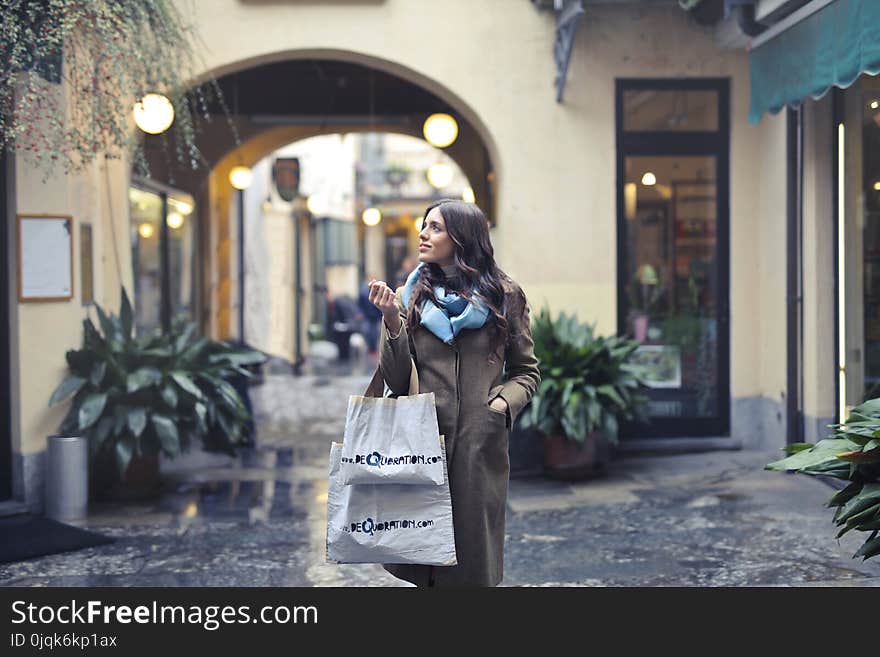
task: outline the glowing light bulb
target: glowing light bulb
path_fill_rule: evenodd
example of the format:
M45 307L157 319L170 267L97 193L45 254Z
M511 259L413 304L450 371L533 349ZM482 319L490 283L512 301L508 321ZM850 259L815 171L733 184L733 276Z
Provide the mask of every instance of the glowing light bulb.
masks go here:
M381 213L377 208L372 207L364 210L362 214L362 219L365 225L370 226L374 226L380 223L382 218Z
M423 133L427 142L438 148L443 148L449 146L456 140L458 133L458 126L456 121L451 115L444 113L436 113L429 116L425 121L423 125Z
M250 186L253 180L253 174L251 168L241 165L239 165L232 168L229 174L229 180L233 187L240 190L245 190Z
M174 119L174 109L170 100L164 95L150 92L134 105L133 112L135 123L141 130L149 134L160 134L169 128Z
M183 215L187 215L191 214L194 208L193 205L185 201L174 200L174 203L178 211Z
M307 208L312 215L318 216L324 213L325 205L322 197L316 194L313 194L308 197L306 202Z
M439 162L432 165L428 168L427 175L428 182L435 188L440 189L447 187L452 181L454 174L452 167L442 162Z

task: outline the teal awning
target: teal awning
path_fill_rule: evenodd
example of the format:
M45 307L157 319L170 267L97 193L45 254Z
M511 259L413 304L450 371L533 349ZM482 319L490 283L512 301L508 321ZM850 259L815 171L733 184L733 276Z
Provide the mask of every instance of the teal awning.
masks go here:
M875 74L880 72L880 0L837 0L799 22L752 50L749 55L750 61L751 94L749 121L756 124L764 112L775 113L787 105L796 105L808 97L819 99L833 86L847 88L863 73Z

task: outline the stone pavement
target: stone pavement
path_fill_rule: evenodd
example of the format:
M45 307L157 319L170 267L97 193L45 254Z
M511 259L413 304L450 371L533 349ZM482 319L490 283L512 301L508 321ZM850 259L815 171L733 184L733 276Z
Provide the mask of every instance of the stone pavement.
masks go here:
M865 537L849 534L836 542L831 510L823 506L834 490L816 478L763 471L763 464L778 457L778 453L724 451L681 455L617 457L605 478L570 484L539 478L513 479L509 488L504 586L877 586L880 582L880 561L850 559ZM329 444L341 437L348 394L361 394L369 378L366 367L354 375L335 377L312 374L297 378L273 373L251 390L259 429L258 446L236 458L195 453L162 465L167 494L151 504L96 504L84 526L119 538L111 545L0 565L0 586L407 586L376 565L335 565L325 563L326 481Z

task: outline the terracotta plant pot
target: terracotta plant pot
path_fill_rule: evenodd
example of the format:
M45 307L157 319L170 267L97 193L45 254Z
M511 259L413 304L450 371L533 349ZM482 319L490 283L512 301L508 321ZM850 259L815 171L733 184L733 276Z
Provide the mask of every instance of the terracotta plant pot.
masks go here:
M610 445L605 435L600 430L588 434L582 444L568 439L561 435L545 436L544 443L544 471L547 476L557 479L573 480L590 478L602 474L605 470L610 459Z

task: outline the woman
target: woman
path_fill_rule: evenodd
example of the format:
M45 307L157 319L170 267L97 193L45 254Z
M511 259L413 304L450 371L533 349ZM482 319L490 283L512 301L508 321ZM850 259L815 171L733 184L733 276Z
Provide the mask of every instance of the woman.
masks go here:
M370 281L370 300L384 314L380 334L380 370L388 386L396 394L407 395L412 362L419 376L419 393L434 392L440 432L445 438L458 566L445 567L413 565L385 565L386 570L398 577L422 586L496 586L503 578L503 551L509 470L508 432L520 411L529 402L541 379L534 354L527 301L522 289L496 266L485 216L476 205L456 200L442 200L427 209L420 237L419 265L410 273L404 285L393 291L382 281Z

